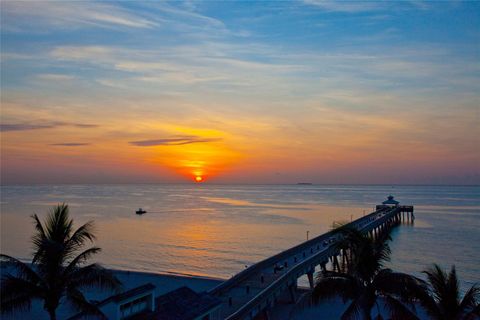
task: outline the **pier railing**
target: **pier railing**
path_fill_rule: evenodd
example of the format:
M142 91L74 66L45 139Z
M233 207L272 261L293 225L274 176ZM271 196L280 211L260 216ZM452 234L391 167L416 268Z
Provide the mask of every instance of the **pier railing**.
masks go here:
M335 249L331 245L328 249L309 257L305 260L293 267L277 279L234 313L227 318L228 320L243 319L248 316L252 316L260 312L264 308L274 301L276 297L276 292L286 289L295 282L302 275L306 273L306 269L310 269L319 262L322 261L335 254Z

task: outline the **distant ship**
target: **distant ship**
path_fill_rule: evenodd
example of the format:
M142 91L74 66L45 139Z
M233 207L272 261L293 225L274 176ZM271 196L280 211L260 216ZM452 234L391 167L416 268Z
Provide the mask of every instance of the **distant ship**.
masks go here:
M312 185L312 183L303 182L299 182L299 183L296 184L298 185Z
M147 211L146 211L141 208L140 207L137 211L136 209L136 214L139 215L141 215L147 213Z

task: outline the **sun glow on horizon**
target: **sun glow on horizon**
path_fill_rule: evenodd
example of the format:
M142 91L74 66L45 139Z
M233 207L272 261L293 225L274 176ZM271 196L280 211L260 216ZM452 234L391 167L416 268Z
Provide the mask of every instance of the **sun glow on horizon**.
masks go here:
M164 131L171 132L168 136L173 138L165 139L166 143L162 140L160 144L150 146L150 152L149 161L169 169L190 181L192 180L197 183L205 181L205 177L214 178L226 171L239 161L243 156L237 149L238 145L233 144L231 137L225 132L217 130L193 128L189 127L174 127Z

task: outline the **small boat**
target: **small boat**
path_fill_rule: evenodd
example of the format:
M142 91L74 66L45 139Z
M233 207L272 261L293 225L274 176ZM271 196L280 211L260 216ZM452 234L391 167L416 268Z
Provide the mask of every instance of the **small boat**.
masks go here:
M140 207L137 211L136 209L136 214L141 215L147 213L147 211L146 211L141 208Z
M297 185L312 185L312 183L304 182L301 182L297 183Z

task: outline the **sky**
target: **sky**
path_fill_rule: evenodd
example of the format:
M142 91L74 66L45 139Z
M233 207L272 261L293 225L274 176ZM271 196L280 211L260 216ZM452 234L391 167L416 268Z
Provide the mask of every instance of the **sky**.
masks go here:
M96 183L171 183L194 182L197 177L208 183L291 183L304 182L334 184L480 184L480 2L440 1L362 2L306 1L177 1L173 2L135 1L106 2L88 1L1 1L1 184Z

